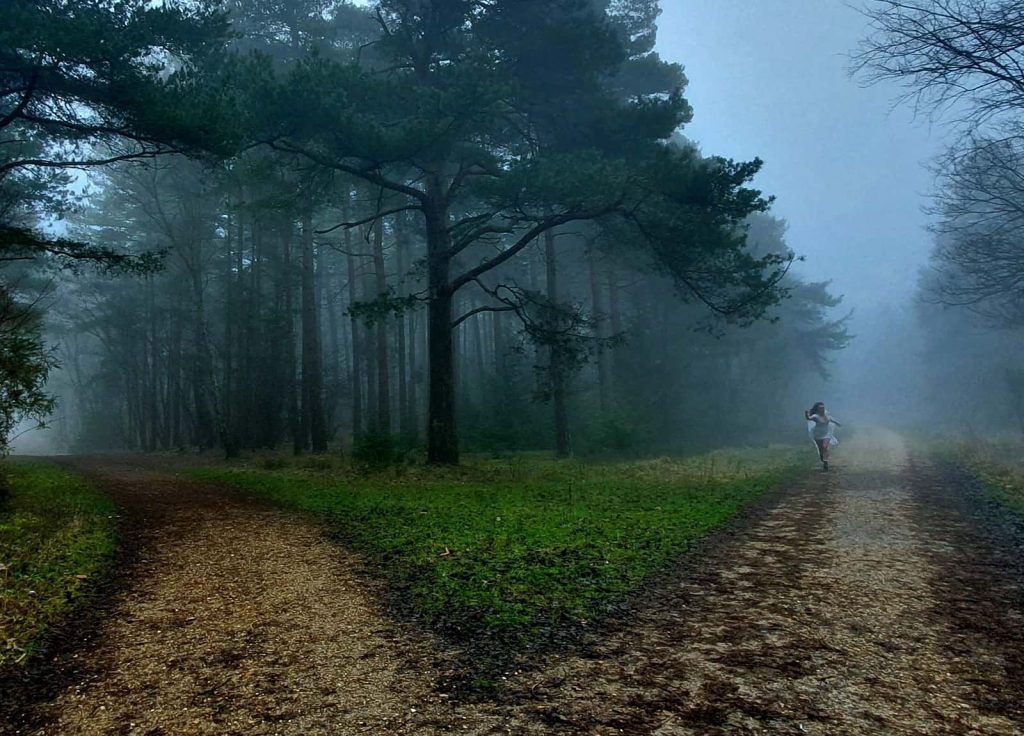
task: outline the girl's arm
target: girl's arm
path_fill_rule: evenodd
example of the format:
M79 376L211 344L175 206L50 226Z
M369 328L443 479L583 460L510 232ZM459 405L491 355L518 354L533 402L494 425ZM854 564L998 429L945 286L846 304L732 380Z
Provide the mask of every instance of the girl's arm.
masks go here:
M835 419L829 416L829 420L834 424L841 427L842 425L840 422Z

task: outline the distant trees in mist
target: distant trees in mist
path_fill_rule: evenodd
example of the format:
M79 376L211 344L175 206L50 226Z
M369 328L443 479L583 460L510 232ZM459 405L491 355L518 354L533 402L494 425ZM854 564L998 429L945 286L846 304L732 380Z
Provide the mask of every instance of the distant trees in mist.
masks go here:
M33 274L59 260L59 247L140 273L113 279L93 274L62 282L49 324L60 351L65 438L79 449L260 449L289 444L295 452L425 445L429 460L455 463L461 449L553 448L561 456L582 448L629 451L725 437L786 411L792 385L805 373L823 371L828 353L846 345L844 324L827 316L837 302L821 284L805 284L786 273L793 257L763 195L749 186L761 162L738 163L704 155L675 133L690 117L682 70L653 53L659 4L651 0L475 3L384 0L366 7L322 0L224 4L222 14L143 11L143 3L127 3L112 30L158 51L140 55L122 44L111 86L40 104L79 116L63 125L30 114L44 70L33 54L68 38L0 39L22 66L11 74L0 112L55 159L50 166L9 158L38 195L15 195L23 217L2 216ZM75 161L94 171L89 195L69 214L70 231L49 241L35 226L40 217L70 207L50 201L63 182L43 181L40 169L63 171L59 156L79 147ZM14 3L26 24L47 3ZM82 42L97 65L109 64L94 43ZM116 84L132 84L137 102L127 102ZM88 80L102 79L116 64L85 73Z
M857 59L857 68L870 80L893 80L904 84L909 99L921 110L951 119L961 135L955 144L935 163L937 186L931 207L936 243L929 268L921 278L919 319L925 335L923 363L927 392L934 394L933 415L965 424L1024 428L1024 356L1017 346L1024 323L1024 6L1012 0L877 0L867 6L874 30Z
M57 269L73 270L89 264L110 270L140 270L156 264L149 254L117 251L90 241L79 241L39 228L40 219L60 218L76 205L68 187L74 181L70 171L96 169L118 162L148 160L161 153L189 148L197 140L195 120L215 121L215 113L202 95L184 94L177 78L154 74L153 61L162 57L183 64L201 61L227 29L222 17L199 8L145 7L143 3L108 3L7 0L0 9L0 325L0 450L4 450L15 425L24 420L43 422L53 404L44 384L56 361L42 338L41 299Z

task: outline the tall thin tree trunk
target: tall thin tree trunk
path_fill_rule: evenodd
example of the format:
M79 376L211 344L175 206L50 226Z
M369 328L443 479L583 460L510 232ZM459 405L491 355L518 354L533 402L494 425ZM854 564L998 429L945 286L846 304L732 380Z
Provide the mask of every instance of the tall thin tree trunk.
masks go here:
M427 176L427 201L424 210L426 222L428 287L429 298L428 313L429 408L428 413L428 460L433 463L458 464L459 452L456 421L456 403L453 328L453 294L450 281L451 243L447 200L443 185L438 176Z
M147 324L144 329L147 335L145 344L147 411L147 444L150 450L156 449L160 444L159 389L160 361L160 354L158 349L157 324L155 301L155 290L152 275L146 279L147 299Z
M171 358L169 395L170 410L168 414L168 432L174 449L182 449L186 444L182 433L183 417L183 392L181 380L182 368L182 332L181 317L177 314L172 314Z
M377 382L377 431L386 434L391 434L391 415L390 380L387 320L381 315L376 324L376 360ZM373 254L376 295L382 299L387 293L386 275L383 245L384 235L383 218L378 218L374 224L373 241Z
M377 370L376 332L373 325L363 324L363 345L364 375L366 390L366 414L368 431L375 432L380 432L379 422L380 414L378 392L379 384ZM361 293L363 301L373 299L375 292L375 274L367 272L362 279Z
M503 313L499 312L491 312L493 343L493 369L496 377L503 378L507 368L505 358L505 353L506 349Z
M289 428L293 443L293 453L300 456L308 446L308 426L304 424L300 405L296 366L297 352L295 322L292 247L293 224L288 221L284 236L282 272L281 276L284 280L284 300L282 320L282 326L285 332L284 348L285 352L281 366L285 376L286 403L289 420Z
M623 331L620 298L620 291L617 274L613 266L608 271L609 303L609 315L610 327L612 335L621 335ZM616 397L621 389L623 377L621 354L620 349L616 349L611 352L611 368L612 386L611 395Z
M469 383L476 388L476 396L478 405L482 412L486 410L485 404L487 396L486 383L487 371L485 361L485 342L483 334L483 315L477 315L471 319L474 366L474 375Z
M303 214L302 227L302 276L301 280L302 320L302 401L303 425L307 432L313 453L324 453L327 448L326 425L323 404L323 379L322 356L315 273L315 257L312 218L311 211Z
M240 213L234 218L229 218L229 232L225 239L224 302L224 350L222 382L223 390L223 421L225 429L223 441L226 458L236 457L238 453L235 413L234 369L235 365L236 304L237 300L235 280L232 273L233 265L232 236L231 227L241 230ZM242 238L239 234L239 247Z
M321 291L324 307L328 320L327 328L330 344L330 354L329 361L330 367L327 392L327 413L328 435L333 437L339 425L339 414L340 398L343 394L342 387L343 363L345 359L345 350L336 301L340 295L343 283L335 267L325 266L325 283Z
M565 350L556 342L552 342L550 349L550 360L549 367L552 386L552 401L554 413L555 455L559 458L567 458L571 453L567 400L567 373ZM555 235L553 230L547 230L544 235L545 246L546 278L547 298L553 310L559 302L559 293L557 275L557 255L555 245ZM560 319L553 313L550 327L558 330Z
M397 371L398 393L399 427L400 435L404 438L410 437L414 430L410 420L407 351L407 315L403 312L397 316ZM405 281L407 244L405 236L405 230L398 227L399 220L396 220L396 253L398 276L398 295L403 297L406 293Z
M465 364L467 352L466 347L466 332L464 324L454 330L453 339L453 355L454 377L456 389L456 395L464 400L472 397L467 388L467 382L468 372L465 368ZM454 294L453 299L453 315L458 315L469 309L464 295Z
M206 316L204 292L201 272L196 268L191 269L192 292L194 313L193 318L194 342L197 360L194 366L194 375L195 441L201 451L214 447L216 432L216 410L214 404L213 367Z
M263 218L253 219L252 249L250 262L244 336L245 341L244 356L245 369L243 375L246 424L250 448L270 447L272 443L273 430L264 414L259 407L261 383L258 379L262 376L257 367L257 324L268 322L268 317L262 313L262 277L265 237L265 224ZM274 324L270 316L270 325Z
M352 356L350 364L350 371L352 402L352 434L358 434L364 431L363 404L362 356L363 352L359 321L356 315L350 313L351 348ZM355 257L351 250L352 246L350 232L346 229L344 239L347 257L348 295L350 305L355 304L359 298L357 288L358 280Z
M409 436L416 438L420 437L420 427L419 423L420 409L419 403L420 369L419 331L420 315L419 311L414 311L408 315L408 354L407 358L409 367L408 378L408 399L407 404Z
M598 341L597 365L599 404L602 413L607 412L609 407L608 392L608 351L603 343L607 336L605 326L605 316L603 312L601 287L596 255L591 247L587 255L591 290L592 318L595 322Z
M238 446L253 447L253 439L251 423L252 416L248 394L248 386L251 379L251 356L249 352L248 334L250 330L249 323L254 317L246 307L246 295L245 222L242 213L244 202L244 188L240 185L238 189L238 197L239 207L235 255L234 298L235 325L236 375L235 386L232 398L235 408L233 414L235 422L234 432ZM252 249L248 267L253 268L256 255L253 230L255 226L254 219L250 225L250 241Z

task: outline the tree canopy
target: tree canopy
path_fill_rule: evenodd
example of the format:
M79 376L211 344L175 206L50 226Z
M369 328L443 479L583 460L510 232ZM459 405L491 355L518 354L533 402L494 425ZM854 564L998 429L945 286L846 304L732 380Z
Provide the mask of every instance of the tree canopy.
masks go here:
M149 268L156 253L166 273L109 287L90 279L73 292L87 313L84 336L67 334L62 350L77 357L93 339L110 361L102 374L123 384L125 442L154 447L185 443L234 450L292 440L295 451L323 451L345 421L353 438L390 434L395 418L408 439L423 416L428 460L450 463L459 460L458 415L478 427L472 407L487 402L464 383L467 344L473 346L478 388L488 353L519 366L495 380L519 381L520 355L532 355L536 392L554 405L560 451L568 452L569 413L583 411L573 394L596 378L602 411L612 411L613 366L638 323L750 325L779 318L781 301L798 292L806 304L834 306L823 287L804 286L787 275L793 257L779 236L772 247L753 247L748 235L772 201L751 185L762 164L704 155L678 135L692 115L682 66L663 61L654 50L660 6L655 0L385 0L361 5L332 0L168 4L87 2L72 4L16 2L17 20L0 40L10 66L4 79L5 129L18 135L6 163L5 257L83 259ZM674 321L656 313L630 285L630 278L650 279L671 294L684 317ZM76 169L91 171L93 193L79 204L65 196ZM68 215L70 231L38 226L59 213ZM837 332L811 349L825 353L843 343ZM146 319L117 321L127 311Z

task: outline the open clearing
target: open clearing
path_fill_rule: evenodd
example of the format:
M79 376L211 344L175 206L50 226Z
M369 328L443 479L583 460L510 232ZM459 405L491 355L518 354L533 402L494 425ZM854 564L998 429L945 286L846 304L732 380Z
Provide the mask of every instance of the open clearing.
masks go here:
M629 621L606 627L569 652L549 655L510 677L496 701L471 701L445 689L445 663L453 654L442 642L387 618L359 559L338 547L318 525L127 460L92 458L73 462L100 482L124 509L128 551L108 604L83 621L52 661L40 663L22 682L3 683L0 732L41 734L200 734L499 733L660 734L1017 734L1024 731L1024 553L1021 532L954 471L911 456L899 436L879 430L840 449L833 472L780 492L742 522L722 532L637 600Z

